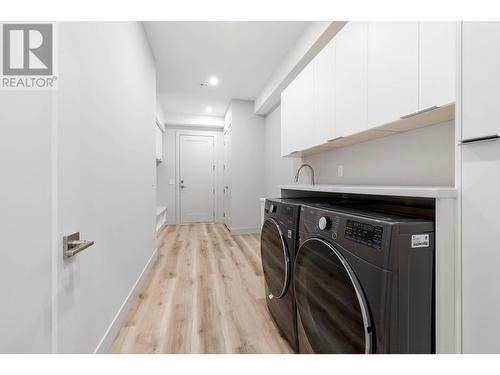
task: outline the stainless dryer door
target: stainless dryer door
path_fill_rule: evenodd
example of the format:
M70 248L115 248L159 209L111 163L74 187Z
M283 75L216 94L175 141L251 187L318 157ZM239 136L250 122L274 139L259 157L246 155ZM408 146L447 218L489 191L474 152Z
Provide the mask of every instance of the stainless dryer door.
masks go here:
M370 316L361 286L348 263L339 251L331 244L321 239L312 238L305 241L301 246L296 257L294 271L294 280L295 294L299 316L299 350L303 352L326 353L372 353L372 328Z
M269 294L268 299L282 298L285 294L289 287L291 270L290 256L285 237L277 221L269 217L264 223L261 234L261 253L262 263L265 280Z

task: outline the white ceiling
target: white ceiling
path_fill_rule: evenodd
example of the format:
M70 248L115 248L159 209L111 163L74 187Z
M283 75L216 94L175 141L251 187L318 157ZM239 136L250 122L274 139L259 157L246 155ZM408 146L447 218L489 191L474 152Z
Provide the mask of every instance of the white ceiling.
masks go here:
M213 109L212 116L223 116L231 99L254 100L287 53L307 26L308 22L144 22L145 28L156 60L158 75L157 88L160 104L165 112L206 115L205 107L210 105ZM199 83L208 81L210 76L219 77L219 84L214 87L201 87Z

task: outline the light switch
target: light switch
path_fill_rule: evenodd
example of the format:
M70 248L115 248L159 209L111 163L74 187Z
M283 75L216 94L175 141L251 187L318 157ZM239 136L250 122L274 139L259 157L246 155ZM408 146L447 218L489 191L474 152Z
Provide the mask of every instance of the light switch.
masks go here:
M338 168L338 177L343 177L343 165L339 165Z

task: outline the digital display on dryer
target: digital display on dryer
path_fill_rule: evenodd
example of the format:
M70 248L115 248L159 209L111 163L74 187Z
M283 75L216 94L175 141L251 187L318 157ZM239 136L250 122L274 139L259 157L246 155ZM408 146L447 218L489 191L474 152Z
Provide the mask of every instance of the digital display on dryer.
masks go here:
M351 220L348 220L346 226L345 234L345 238L364 245L380 250L382 245L383 227L381 226L376 226Z

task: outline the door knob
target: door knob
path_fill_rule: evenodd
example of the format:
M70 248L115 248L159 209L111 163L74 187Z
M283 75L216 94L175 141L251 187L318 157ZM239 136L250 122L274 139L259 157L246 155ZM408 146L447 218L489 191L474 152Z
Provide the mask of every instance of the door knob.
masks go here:
M181 189L184 189L186 186L182 184L180 186Z

